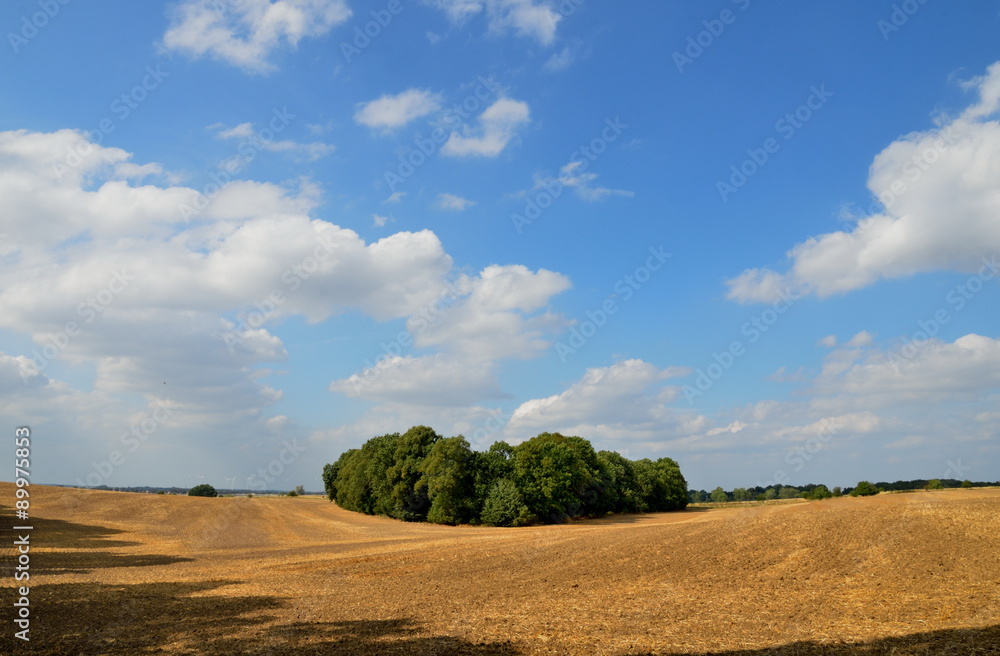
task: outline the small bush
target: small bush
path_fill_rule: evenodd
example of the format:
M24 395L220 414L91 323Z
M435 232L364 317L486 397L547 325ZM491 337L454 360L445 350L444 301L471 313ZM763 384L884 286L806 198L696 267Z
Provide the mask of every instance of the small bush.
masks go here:
M879 493L880 489L875 487L874 485L867 481L860 481L856 487L851 491L850 495L854 497L875 495Z
M218 492L211 484L201 484L191 488L188 492L188 496L213 497L218 497Z

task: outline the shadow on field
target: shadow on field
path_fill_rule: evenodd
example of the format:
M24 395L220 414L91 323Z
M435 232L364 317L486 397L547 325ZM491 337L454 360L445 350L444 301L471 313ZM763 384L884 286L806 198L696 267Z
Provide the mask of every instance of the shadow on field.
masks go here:
M769 648L757 649L703 652L686 652L676 656L971 656L1000 654L1000 624L980 629L951 629L879 639L863 642L831 644L818 644L814 642L798 642ZM653 656L651 651L627 656Z
M205 646L204 654L251 654L265 656L307 655L314 656L434 655L439 656L516 656L521 653L509 643L475 643L451 636L424 636L419 624L412 620L404 619L352 621L324 623L297 623L275 627L258 639L232 639L216 641Z
M695 508L689 507L680 511L671 511L667 513L646 513L614 514L603 517L592 518L576 520L573 522L581 526L607 524L634 524L646 522L655 522L662 514L675 515L680 515L695 514L708 512L712 509L706 508Z
M31 627L31 654L49 656L101 654L127 655L156 654L171 651L209 656L246 655L270 656L299 655L323 655L416 654L484 656L517 656L518 652L508 644L476 644L451 636L424 636L419 624L407 619L314 623L300 622L264 627L276 618L270 612L287 606L289 601L270 596L226 596L226 590L213 591L235 583L231 580L193 583L164 583L125 585L75 584L38 585L32 588L33 619ZM7 630L0 639L1 653L11 653L13 638Z
M108 549L133 546L141 544L133 541L117 540L111 537L125 532L117 529L62 520L32 517L24 523L7 514L2 521L3 534L10 535L11 528L25 523L33 528L30 533L31 555L31 573L50 576L73 573L86 573L92 570L113 567L138 567L162 565L191 561L191 558L151 554L123 554L107 553ZM15 564L13 560L4 559L0 572L0 577L13 577ZM37 551L40 549L76 549L81 551Z

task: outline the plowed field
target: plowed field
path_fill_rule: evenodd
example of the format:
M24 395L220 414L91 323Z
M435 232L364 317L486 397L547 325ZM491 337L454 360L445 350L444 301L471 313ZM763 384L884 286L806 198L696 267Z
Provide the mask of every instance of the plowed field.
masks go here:
M75 654L464 654L484 656L531 654L714 654L733 656L809 654L828 656L1000 654L1000 490L953 490L621 517L551 526L502 529L411 524L347 512L321 498L196 498L33 487L31 502L31 642L13 639L13 485L0 482L0 509L4 515L1 653Z

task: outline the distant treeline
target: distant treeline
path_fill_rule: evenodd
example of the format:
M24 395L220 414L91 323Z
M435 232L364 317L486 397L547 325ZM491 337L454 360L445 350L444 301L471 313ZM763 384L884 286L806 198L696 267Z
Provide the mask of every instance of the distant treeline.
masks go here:
M875 487L880 488L885 491L894 491L927 489L987 487L1000 486L1000 481L994 482L977 482L966 480L962 481L955 479L916 479L905 481L896 481L892 483L884 482L874 483ZM940 482L940 486L936 485Z
M802 498L817 500L844 495L865 496L881 492L932 489L986 487L1000 486L1000 482L986 482L960 481L956 479L915 479L906 481L870 483L862 480L856 487L843 488L836 486L830 489L821 484L808 484L796 487L778 484L766 487L757 486L745 488L735 488L731 492L718 487L711 491L689 489L688 496L691 503L707 502L760 501L779 499Z
M570 518L603 516L607 514L680 510L688 504L687 484L677 463L669 458L631 461L612 451L595 452L591 444L583 438L552 433L541 434L514 447L500 440L484 452L473 451L462 436L444 438L426 426L416 426L405 432L372 437L359 449L346 450L335 463L324 465L323 478L328 498L347 510L402 519L454 525L464 523L503 526L559 522Z

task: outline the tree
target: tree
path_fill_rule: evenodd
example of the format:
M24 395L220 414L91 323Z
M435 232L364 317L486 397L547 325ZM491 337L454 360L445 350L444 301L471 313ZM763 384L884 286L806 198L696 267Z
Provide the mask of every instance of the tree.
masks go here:
M684 509L688 503L687 484L680 472L678 464L670 458L661 458L654 462L648 459L639 460L633 463L641 492L641 510L645 512L660 512Z
M303 485L296 485L294 489L297 495L305 495L305 489Z
M464 522L471 518L474 508L471 501L474 485L471 471L469 466L472 454L469 443L462 437L457 437L440 439L434 443L421 466L422 475L416 486L417 490L425 490L431 505L427 513L427 521L452 525Z
M728 502L729 498L726 492L720 487L716 487L711 493L710 497L712 502Z
M832 496L834 497L838 497L842 496L842 488L839 486L835 486L832 490Z
M824 485L818 485L808 492L803 492L803 496L808 499L815 500L821 500L832 497L832 495L828 488Z
M217 497L218 494L215 488L209 484L200 484L193 487L188 491L188 496L211 497Z
M796 487L785 486L781 488L778 494L779 499L791 499L800 497L800 492Z
M967 479L961 483L961 487L964 488L972 488L973 486L971 481Z
M937 479L931 479L927 484L926 489L931 490L938 490L943 489L943 485L941 480Z
M699 503L705 501L706 495L703 491L699 490L689 490L689 496L691 503Z
M483 523L494 526L520 526L531 522L534 518L524 501L524 497L514 482L505 478L497 481L491 489L485 501L482 516Z
M752 500L752 496L750 492L745 488L735 488L733 491L733 499L739 502Z
M418 488L417 484L422 476L421 466L435 442L441 439L431 428L424 426L414 426L398 438L392 463L386 472L391 485L387 502L388 510L387 514L406 521L420 521L425 519L430 505L430 501L425 487Z
M532 514L546 521L557 522L570 518L593 514L598 506L599 493L596 485L598 470L597 456L589 442L578 437L567 437L557 433L543 433L514 447L512 460L514 481L524 498L524 502Z
M494 443L487 452L473 452L464 437L443 438L426 426L415 426L403 434L396 433L373 437L360 448L343 452L336 462L323 466L323 479L326 496L346 510L385 515L409 521L427 521L448 524L485 522L500 525L518 525L533 521L554 522L576 517L590 517L619 512L682 510L689 502L687 484L676 461L666 458L633 462L612 451L596 453L587 439L546 432L513 447L504 442Z
M770 487L765 491L764 496L765 500L773 500L778 498L778 494L774 487Z
M879 493L879 489L877 488L871 483L867 481L860 481L850 494L853 497L874 495Z
M632 513L642 511L642 492L633 463L615 451L601 451L597 453L599 483L601 495L598 509L600 514L613 513Z
M481 515L485 501L495 483L503 478L512 478L512 469L511 458L514 448L502 440L493 444L487 452L472 452L468 465L471 472L473 489L471 502L472 508L473 521Z
M340 467L344 458L349 452L345 452L335 463L330 463L323 466L322 479L324 483L324 489L328 498L332 503L336 498L336 483Z

